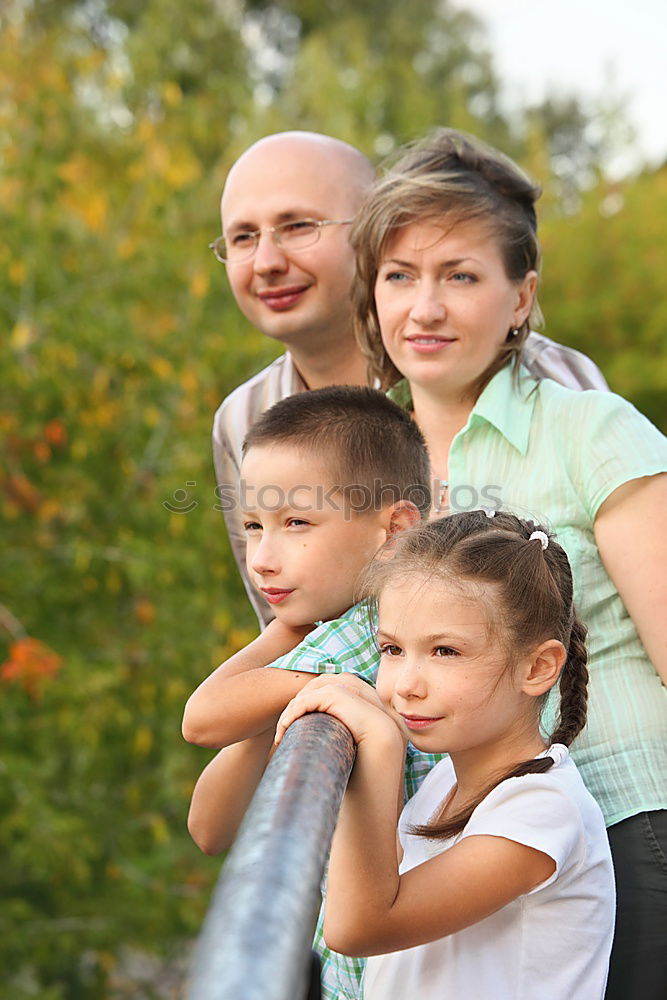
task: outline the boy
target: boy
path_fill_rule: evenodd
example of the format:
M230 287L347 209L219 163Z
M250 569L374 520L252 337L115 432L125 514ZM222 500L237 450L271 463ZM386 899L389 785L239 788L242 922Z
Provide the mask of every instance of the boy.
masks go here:
M244 442L240 492L247 545L247 568L254 585L272 607L276 617L259 637L216 669L191 696L184 711L183 734L188 741L204 746L224 748L204 770L194 790L188 823L193 838L206 853L216 854L230 845L265 767L272 748L276 720L293 696L318 674L349 671L373 683L380 662L366 610L353 607L355 585L360 573L387 538L427 517L430 507L429 460L421 434L407 413L375 389L336 386L292 396L275 404L252 427ZM324 995L358 997L363 962L327 953L318 932L316 945L323 954ZM411 755L405 776L410 790L433 761Z

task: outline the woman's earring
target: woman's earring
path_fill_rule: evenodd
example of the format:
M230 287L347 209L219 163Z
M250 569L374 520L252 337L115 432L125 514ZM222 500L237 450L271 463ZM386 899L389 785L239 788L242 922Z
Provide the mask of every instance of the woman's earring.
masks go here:
M519 329L517 328L513 328L515 329L510 329L507 339L510 340L514 339L519 333Z

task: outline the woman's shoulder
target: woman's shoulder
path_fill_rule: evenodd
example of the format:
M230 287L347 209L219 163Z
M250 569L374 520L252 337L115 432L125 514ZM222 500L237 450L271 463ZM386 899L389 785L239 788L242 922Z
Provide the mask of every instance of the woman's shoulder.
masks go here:
M536 384L535 391L537 399L536 410L547 425L560 434L570 434L574 431L578 436L603 433L648 434L664 438L658 428L628 400L618 394L597 389L577 390L566 387L548 378L544 378Z
M627 409L636 411L634 406L628 400L613 392L600 389L575 389L564 385L548 377L537 380L535 389L539 399L546 405L555 406L571 409L583 409L598 410L606 412L617 409Z

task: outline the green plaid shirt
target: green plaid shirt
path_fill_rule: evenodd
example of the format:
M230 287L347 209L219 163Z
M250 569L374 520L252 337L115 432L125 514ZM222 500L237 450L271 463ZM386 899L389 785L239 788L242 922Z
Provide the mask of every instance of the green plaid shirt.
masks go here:
M280 668L315 673L353 673L374 685L378 670L380 656L368 610L364 605L356 605L338 619L320 624L297 648L268 665L273 668ZM365 959L345 956L327 949L323 935L323 903L318 917L313 946L320 956L322 965L322 1000L359 1000ZM405 770L405 800L414 795L425 776L444 755L429 755L420 752L408 743Z

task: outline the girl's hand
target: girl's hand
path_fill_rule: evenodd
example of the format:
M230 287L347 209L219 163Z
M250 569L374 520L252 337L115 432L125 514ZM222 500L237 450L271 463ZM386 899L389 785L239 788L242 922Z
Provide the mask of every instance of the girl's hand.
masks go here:
M287 728L298 718L310 712L324 712L338 719L349 729L358 746L371 734L383 734L387 737L403 740L403 736L391 716L387 713L374 688L356 676L348 673L323 675L308 683L287 706L278 720L274 743L279 744Z

